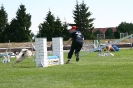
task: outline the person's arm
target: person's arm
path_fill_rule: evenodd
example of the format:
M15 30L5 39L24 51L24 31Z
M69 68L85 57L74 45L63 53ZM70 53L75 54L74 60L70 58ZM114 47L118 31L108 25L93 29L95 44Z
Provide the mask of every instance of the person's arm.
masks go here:
M81 39L84 41L84 38Z
M72 38L69 38L69 39L65 45L68 45L72 40Z
M116 51L113 47L112 45L113 52L114 51Z
M109 51L110 50L116 51L115 50L111 44L109 47Z
M84 36L82 34L82 39L84 42Z

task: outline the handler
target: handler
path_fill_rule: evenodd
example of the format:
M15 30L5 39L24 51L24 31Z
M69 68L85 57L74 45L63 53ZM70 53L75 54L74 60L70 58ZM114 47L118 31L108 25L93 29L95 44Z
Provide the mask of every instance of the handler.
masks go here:
M72 41L71 47L69 52L68 55L68 59L66 63L67 65L70 61L70 60L72 57L74 50L75 50L76 61L78 62L79 60L79 53L83 45L83 43L84 37L80 31L78 31L76 26L72 26L70 30L69 31L71 34L71 36L68 41L67 44L64 45L67 45Z

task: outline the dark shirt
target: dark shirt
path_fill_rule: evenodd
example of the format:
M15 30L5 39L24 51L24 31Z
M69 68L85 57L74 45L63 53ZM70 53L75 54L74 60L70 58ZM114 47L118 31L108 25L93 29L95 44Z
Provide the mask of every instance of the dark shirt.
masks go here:
M72 33L71 34L72 42L74 43L78 42L79 43L83 43L83 39L84 37L81 32L76 30L77 31L75 31Z

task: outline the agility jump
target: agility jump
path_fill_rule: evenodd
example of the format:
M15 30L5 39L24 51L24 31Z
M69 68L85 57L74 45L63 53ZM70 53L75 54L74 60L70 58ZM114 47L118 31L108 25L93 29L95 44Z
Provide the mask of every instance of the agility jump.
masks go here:
M52 46L53 56L48 56L47 49L47 39L45 38L36 38L35 41L35 45L36 59L36 67L46 67L54 65L59 65L64 64L64 60L63 56L64 58L63 53L63 38L61 37L54 37L56 38L52 38Z

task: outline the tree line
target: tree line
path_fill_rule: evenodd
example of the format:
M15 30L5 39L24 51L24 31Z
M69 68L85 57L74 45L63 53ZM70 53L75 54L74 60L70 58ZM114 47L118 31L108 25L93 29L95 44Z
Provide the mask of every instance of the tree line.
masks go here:
M65 22L63 23L62 24L59 17L55 18L51 11L48 11L48 14L47 14L45 19L44 22L39 25L39 34L38 32L37 37L47 37L47 39L51 41L52 38L50 37L63 37L65 41L66 40L69 38L70 34L67 27L69 26L69 24ZM94 39L94 37L92 31L94 28L93 24L94 18L90 18L90 17L92 14L89 10L88 12L89 7L87 7L85 3L84 4L84 0L80 5L76 0L75 10L73 10L73 17L76 27L77 25L78 30L80 30L83 34L85 39Z
M107 28L106 32L105 33L105 39L119 39L120 37L120 33L127 33L128 35L133 34L133 23L121 22L117 27L116 25L116 30L117 31L113 32L112 28ZM97 34L102 34L100 30L98 30L94 32L95 39L97 36Z
M2 4L0 11L0 42L8 42L10 40L12 42L27 42L31 40L34 35L30 29L29 31L29 29L31 25L31 15L28 13L26 13L26 9L24 5L20 5L20 6L17 11L16 13L16 17L12 19L10 23L8 21L8 15L5 10L4 6Z
M63 37L64 40L66 40L69 38L70 34L68 30L68 27L70 24L66 22L61 22L60 18L57 16L56 18L53 13L49 10L43 22L39 24L38 25L39 32L35 36L31 29L30 28L32 24L31 19L32 18L31 14L26 12L26 8L25 5L21 4L18 9L16 13L16 17L11 20L11 22L8 22L8 15L3 5L1 6L0 11L0 42L8 42L9 40L12 42L28 42L35 39L33 38L36 37L47 37L47 41L51 41L52 37ZM78 1L76 1L76 4L72 14L74 16L72 16L74 20L75 24L78 28L83 34L85 38L85 40L96 39L96 35L101 33L99 30L95 32L93 32L94 27L94 23L92 22L96 19L95 18L91 18L92 12L89 11L89 7L82 1L82 3L78 3ZM133 23L131 23L121 22L116 28L117 32L113 32L111 28L108 28L106 32L105 33L106 38L110 39L115 38L120 38L120 33L125 33L132 34L133 32Z

